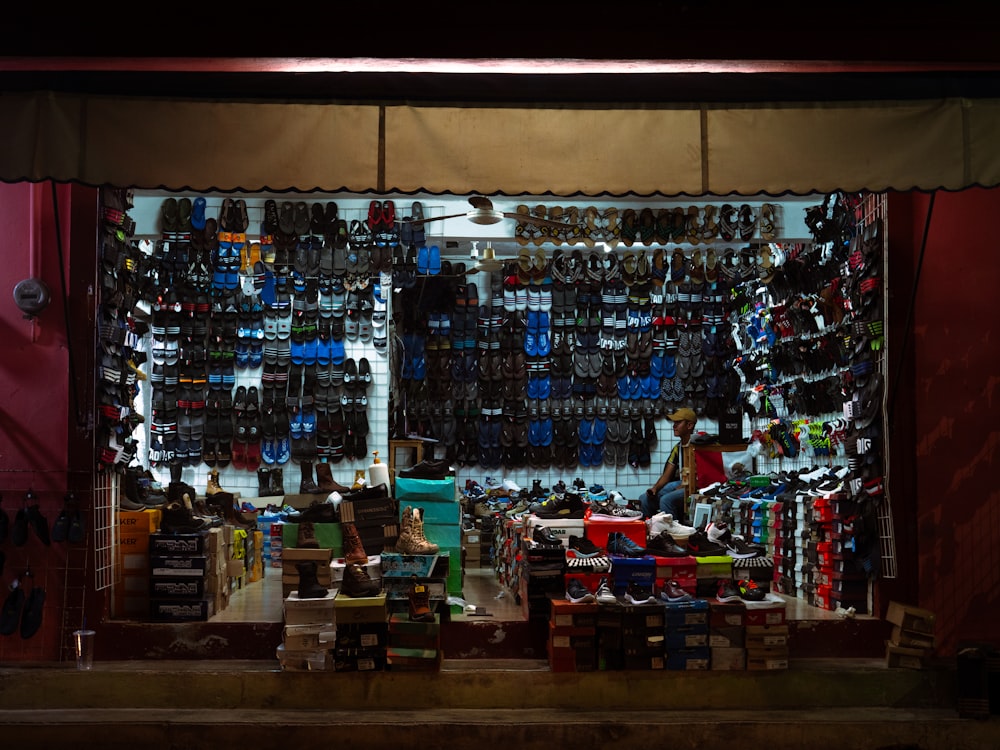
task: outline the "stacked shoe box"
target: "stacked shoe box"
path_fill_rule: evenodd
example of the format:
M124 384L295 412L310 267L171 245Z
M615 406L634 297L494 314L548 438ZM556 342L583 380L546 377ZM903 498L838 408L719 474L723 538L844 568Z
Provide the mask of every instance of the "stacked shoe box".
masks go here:
M380 554L384 549L392 549L399 532L397 507L393 499L387 492L377 497L368 497L357 499L344 498L339 505L340 523L354 523L365 551L370 555Z
M666 657L666 668L678 670L707 669L711 658L709 646L709 607L706 599L693 599L685 602L665 602L664 630Z
M476 520L481 535L480 558L480 567L491 567L493 560L493 553L494 549L493 544L495 527L498 520L493 516L488 516Z
M336 631L336 640L333 654L334 672L384 671L386 666L388 635L388 616L387 598L384 591L376 596L366 597L349 597L340 590L334 600Z
M493 541L494 553L493 566L498 582L513 593L518 594L520 590L520 580L524 563L521 553L525 528L523 520L500 516L497 520L494 529L494 537Z
M729 579L733 578L733 559L727 555L704 555L696 557L696 595L704 599L716 595L718 584L718 580L724 578Z
M854 520L858 511L857 504L850 498L845 495L832 495L834 514L830 526L829 533L831 565L829 574L831 588L830 597L832 610L853 608L856 613L869 613L870 579L855 553Z
M665 609L663 601L655 603L611 605L607 608L618 610L621 621L622 669L630 670L663 670L673 653L665 652ZM618 563L613 563L614 570Z
M147 510L145 511L121 511L117 513L118 535L117 553L115 562L117 578L120 583L114 588L113 610L114 616L120 618L144 618L148 616L150 603L149 535L159 528L160 510Z
M269 546L269 559L268 566L276 568L283 568L283 563L282 553L283 549L283 524L277 523L271 523L268 528Z
M565 593L565 548L561 546L549 546L537 543L527 533L521 536L521 549L520 556L522 561L518 589L523 615L526 620L549 620L551 612L550 597L563 597Z
M747 653L747 670L765 670L788 669L788 625L782 623L778 625L745 625L745 634ZM759 610L753 610L753 604L762 604L766 602L747 602L746 620L751 622L754 613L760 614ZM785 609L781 608L776 611L783 613Z
M659 591L667 581L673 580L686 592L695 597L697 590L697 560L694 556L676 557L667 557L653 556L655 564L655 590Z
M553 597L551 603L547 648L550 667L552 672L576 672L595 671L597 667L597 619L600 606L595 602L575 603Z
M886 666L916 669L925 669L933 655L935 644L934 628L935 624L935 614L929 610L890 601L886 616L886 621L893 624L893 630L886 644Z
M798 530L801 525L798 519L798 514L802 509L802 497L785 496L782 503L780 531L776 530L775 544L773 562L773 589L781 593L794 596L797 582L796 564L798 560Z
M405 610L413 575L416 580L428 587L432 609L441 611L441 604L447 600L447 589L449 573L452 563L450 553L441 553L434 555L407 555L386 552L381 555L381 581L383 589L387 596L391 611Z
M299 598L296 590L285 597L283 607L284 618L283 643L277 648L277 656L283 669L287 671L315 671L332 670L333 663L331 651L336 630L335 607L336 590L331 589L324 598Z
M215 599L208 594L207 583L212 567L207 541L211 538L218 548L211 553L216 556L223 553L222 534L205 532L185 533L167 533L157 532L149 535L150 585L150 616L153 621L162 622L205 621L215 613Z
M441 640L441 615L435 612L433 621L415 621L410 619L407 611L390 613L388 627L387 668L392 671L406 671L435 672L440 670L442 657Z
M449 566L447 582L447 593L461 597L463 585L463 570L461 564L462 525L461 520L461 493L457 492L454 476L443 479L428 479L397 477L394 492L398 507L402 510L406 505L423 508L423 532L428 541L437 544L441 553L447 553L455 563Z
M746 667L746 602L720 602L708 599L709 646L712 671L743 671Z

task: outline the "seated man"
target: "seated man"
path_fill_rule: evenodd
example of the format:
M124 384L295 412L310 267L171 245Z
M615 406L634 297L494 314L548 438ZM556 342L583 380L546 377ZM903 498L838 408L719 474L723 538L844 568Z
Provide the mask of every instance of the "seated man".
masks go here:
M683 457L684 449L689 443L695 428L697 416L691 408L680 408L668 416L673 428L673 433L678 441L674 446L666 462L662 473L652 486L640 496L640 502L644 517L648 519L659 512L670 513L679 523L683 523L685 516L685 487L682 481Z

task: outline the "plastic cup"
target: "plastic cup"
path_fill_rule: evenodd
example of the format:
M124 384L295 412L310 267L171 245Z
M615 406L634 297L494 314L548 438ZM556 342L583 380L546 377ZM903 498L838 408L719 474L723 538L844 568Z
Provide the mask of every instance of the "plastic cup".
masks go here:
M92 670L95 639L95 631L87 629L85 630L77 630L73 632L76 656L76 665L78 670Z

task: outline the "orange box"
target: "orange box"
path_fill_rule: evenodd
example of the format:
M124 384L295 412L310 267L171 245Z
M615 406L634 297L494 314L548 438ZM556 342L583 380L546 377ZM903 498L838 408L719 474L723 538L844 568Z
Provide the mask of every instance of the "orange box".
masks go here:
M162 515L160 510L153 509L144 511L117 511L117 519L119 530L119 534L126 533L150 533L159 530Z
M584 535L596 545L605 549L609 535L614 532L620 532L624 534L641 547L645 547L647 540L647 528L645 522L641 518L633 521L617 521L593 520L585 515L584 522Z
M144 531L133 531L121 532L118 535L118 545L120 554L144 553L148 555L149 549L150 532Z

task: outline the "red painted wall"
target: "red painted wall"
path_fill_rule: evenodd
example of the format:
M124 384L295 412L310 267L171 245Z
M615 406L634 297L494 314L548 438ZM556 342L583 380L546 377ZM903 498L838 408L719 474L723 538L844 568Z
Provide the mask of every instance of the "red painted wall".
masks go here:
M889 351L886 370L887 404L891 414L887 484L893 511L897 576L878 585L878 612L893 598L936 612L938 653L947 656L965 639L1000 643L1000 632L995 625L1000 614L1000 496L995 478L1000 440L997 341L1000 264L994 256L995 217L1000 215L1000 190L969 189L960 193L936 193L922 265L921 246L931 196L918 193L889 196ZM3 506L12 520L30 488L50 526L62 508L65 492L74 490L89 510L95 438L90 432L94 341L91 292L95 280L97 191L75 186L59 186L57 193L69 310L68 337L60 272L60 258L50 185L0 185L0 236L4 237L0 275L0 485ZM25 546L14 547L9 537L0 546L6 557L0 593L5 598L11 580L30 568L32 583L47 590L43 628L35 637L0 636L0 661L52 661L65 658L68 635L85 614L95 623L102 613L103 595L93 592L92 558L64 543L46 547L32 531ZM43 279L52 292L52 305L31 322L13 304L12 289L17 282L33 273Z
M30 524L26 543L15 547L10 533L0 546L5 559L0 586L0 596L5 602L13 581L20 581L26 594L34 587L45 591L42 626L35 635L23 639L19 631L0 638L0 661L59 660L68 641L65 631L83 616L83 608L95 600L84 591L92 576L84 573L88 561L87 546L51 541L52 528L70 491L79 499L86 524L89 520L92 444L87 425L92 396L93 326L87 289L93 286L96 213L96 190L60 185L56 192L60 210L60 233L55 226L51 184L0 184L0 236L4 237L0 257L0 482L1 506L14 526L17 513L36 503L51 538L47 546L34 523ZM51 304L34 319L26 319L13 300L14 285L28 277L40 278L50 290Z

